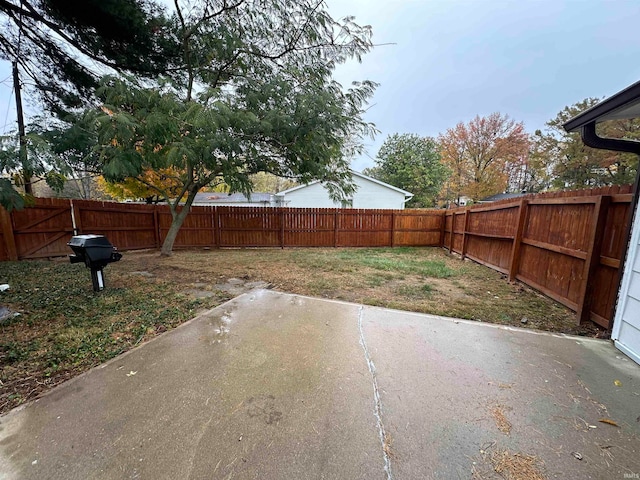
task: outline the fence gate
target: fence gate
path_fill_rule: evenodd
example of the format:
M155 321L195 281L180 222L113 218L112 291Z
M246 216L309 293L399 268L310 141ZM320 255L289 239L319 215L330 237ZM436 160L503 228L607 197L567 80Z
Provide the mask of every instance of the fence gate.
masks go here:
M48 257L65 255L70 252L66 244L73 234L73 227L71 213L71 205L69 200L55 199L39 199L35 206L11 213L11 219L13 226L13 238L18 259Z

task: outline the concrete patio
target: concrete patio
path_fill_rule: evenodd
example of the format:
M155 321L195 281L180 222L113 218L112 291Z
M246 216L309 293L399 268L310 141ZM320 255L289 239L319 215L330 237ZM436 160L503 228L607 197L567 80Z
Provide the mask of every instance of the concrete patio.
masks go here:
M247 478L273 479L504 478L494 468L501 452L532 460L541 478L640 478L640 368L604 340L570 337L284 294L258 289L241 296L57 388L39 400L0 417L0 479L206 479Z

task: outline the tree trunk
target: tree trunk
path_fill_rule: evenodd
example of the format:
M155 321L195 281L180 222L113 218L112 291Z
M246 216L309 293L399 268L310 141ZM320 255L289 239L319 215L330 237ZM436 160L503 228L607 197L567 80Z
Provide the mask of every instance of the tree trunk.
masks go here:
M179 198L174 205L169 202L169 204L173 219L171 225L163 243L160 254L162 256L170 256L172 253L173 246L178 233L183 223L189 212L198 189L193 189L196 191L190 192L185 203L180 211L178 213L179 202Z

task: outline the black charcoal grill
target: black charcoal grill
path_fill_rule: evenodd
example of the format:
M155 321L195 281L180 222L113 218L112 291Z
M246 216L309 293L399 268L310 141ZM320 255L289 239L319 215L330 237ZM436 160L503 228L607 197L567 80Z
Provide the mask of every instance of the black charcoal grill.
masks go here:
M67 245L73 250L74 254L69 256L71 263L85 263L86 267L90 269L94 291L100 291L104 289L105 284L104 279L103 268L110 263L116 262L123 258L121 254L117 252L117 248L112 245L105 236L101 235L86 234L82 235L73 236Z

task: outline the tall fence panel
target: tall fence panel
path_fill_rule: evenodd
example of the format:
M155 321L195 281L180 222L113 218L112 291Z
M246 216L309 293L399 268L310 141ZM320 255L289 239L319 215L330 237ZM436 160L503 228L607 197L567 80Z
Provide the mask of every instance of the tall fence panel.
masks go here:
M83 200L73 200L73 212L75 220L77 233L82 234L99 234L107 236L111 242L121 250L128 250L154 248L158 246L156 208L152 205L143 205L128 203L102 202Z
M391 211L387 210L359 210L343 209L338 216L337 246L342 247L380 247L392 245L392 237L393 215Z
M65 255L70 252L66 244L73 234L73 225L70 201L65 199L38 199L34 205L25 209L12 211L10 215L3 215L5 220L10 222L10 229L4 225L3 229L5 242L5 250L12 253L7 257L14 260L32 258L40 258Z
M214 220L214 211L212 207L202 206L191 207L178 233L174 244L176 248L187 248L210 247L216 246L216 228ZM158 231L156 236L157 240L157 247L161 246L168 233L173 220L169 207L166 205L155 206L155 212Z
M393 229L392 246L442 246L444 227L443 211L439 210L428 210L407 210L393 211Z
M556 192L549 194L534 195L488 205L456 209L446 213L443 238L444 247L508 275L510 280L517 279L576 311L579 321L591 320L609 329L611 325L619 282L619 273L631 200L631 185L574 192Z
M218 246L223 247L277 247L282 245L281 239L282 227L282 216L277 208L253 207L216 207L218 214L218 223L220 242Z
M282 217L282 233L283 245L294 247L333 247L337 245L337 230L339 210L335 209L319 209L283 208L279 210Z
M259 207L192 207L176 237L175 248L274 247L346 247L441 246L506 274L510 280L518 279L576 311L579 321L590 319L605 327L610 327L620 278L621 256L624 249L632 199L632 186L625 186L575 192L555 192L454 210L396 210L308 209ZM0 261L59 256L70 253L66 244L73 233L105 234L121 250L161 247L172 223L172 216L168 206L58 199L36 199L35 205L20 211L7 212L0 208Z

